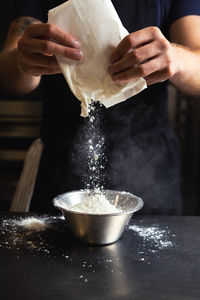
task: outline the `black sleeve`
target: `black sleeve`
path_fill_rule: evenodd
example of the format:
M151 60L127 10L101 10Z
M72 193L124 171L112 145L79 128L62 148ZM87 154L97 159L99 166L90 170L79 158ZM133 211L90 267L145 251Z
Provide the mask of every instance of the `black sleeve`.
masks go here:
M42 4L40 0L14 0L14 10L13 19L15 19L23 16L27 16L32 17L44 22L46 21L45 16L45 12L43 11Z
M168 22L169 26L171 25L177 20L185 16L192 15L200 15L200 0L172 0L171 2L171 6L170 8Z

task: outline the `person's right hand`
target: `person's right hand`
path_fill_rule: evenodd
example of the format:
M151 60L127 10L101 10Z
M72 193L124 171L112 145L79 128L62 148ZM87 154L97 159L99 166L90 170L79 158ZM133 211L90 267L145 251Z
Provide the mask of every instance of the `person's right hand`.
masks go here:
M59 66L55 57L55 55L64 57L73 60L77 61L81 60L83 55L79 48L79 43L76 38L69 34L64 32L55 25L53 24L33 24L27 27L22 36L18 41L19 59L19 63L21 68L24 72L34 76L39 76L47 74L52 74L61 73Z

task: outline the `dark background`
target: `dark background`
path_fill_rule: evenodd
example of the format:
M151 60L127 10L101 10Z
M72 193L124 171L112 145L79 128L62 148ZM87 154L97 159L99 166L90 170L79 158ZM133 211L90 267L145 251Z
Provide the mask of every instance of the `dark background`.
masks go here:
M9 27L10 22L12 18L13 10L13 4L12 6L13 1L11 0L4 0L0 1L0 29L1 27L0 36L0 48L2 49L5 38Z
M0 89L0 210L8 210L23 166L23 163L27 150L31 144L39 135L41 120L42 100L40 88L28 97L24 98L19 98L9 97L2 94ZM13 14L13 0L2 0L0 3L0 50L2 50Z

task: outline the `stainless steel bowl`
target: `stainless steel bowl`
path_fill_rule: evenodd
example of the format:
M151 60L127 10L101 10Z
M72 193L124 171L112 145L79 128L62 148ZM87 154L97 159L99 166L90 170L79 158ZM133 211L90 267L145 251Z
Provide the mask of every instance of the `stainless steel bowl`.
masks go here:
M104 190L103 193L107 199L112 204L122 211L120 212L108 214L90 214L73 211L62 207L64 202L69 207L75 205L83 201L88 196L94 195L94 190L80 190L71 192L60 195L53 199L53 205L61 211L68 222L70 227L76 238L82 242L89 244L100 245L104 245L113 243L117 241L121 236L125 228L128 224L133 213L139 210L143 207L143 200L140 198L130 193L111 190Z

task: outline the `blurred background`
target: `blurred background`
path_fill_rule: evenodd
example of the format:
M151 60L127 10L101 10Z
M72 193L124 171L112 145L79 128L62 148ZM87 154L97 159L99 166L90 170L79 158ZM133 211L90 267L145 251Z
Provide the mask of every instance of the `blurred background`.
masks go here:
M28 149L31 144L39 135L41 121L42 103L42 94L39 88L27 98L7 98L0 92L0 210L8 210L22 169L25 156ZM182 189L184 214L189 215L200 215L200 98L188 97L178 92L171 85L169 88L170 97L169 102L169 117L172 125L180 141L181 146L182 178ZM2 49L12 16L12 0L0 1L0 50Z
M20 175L27 150L33 141L39 136L40 130L42 106L42 98L40 89L38 89L28 97L24 98L8 98L0 92L0 210L8 210ZM0 50L2 50L10 23L12 18L13 6L12 7L13 0L0 1Z

